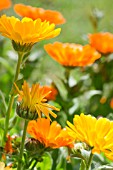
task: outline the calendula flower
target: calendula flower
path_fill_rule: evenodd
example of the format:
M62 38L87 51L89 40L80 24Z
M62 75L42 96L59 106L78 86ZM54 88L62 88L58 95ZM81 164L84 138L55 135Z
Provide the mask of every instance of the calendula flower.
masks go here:
M46 10L42 8L38 8L30 6L29 6L22 4L16 4L15 6L14 4L14 9L17 14L23 17L28 17L34 19L32 20L37 20L35 19L39 18L43 21L45 21L45 20L50 22L51 23L57 24L61 24L65 23L65 19L60 12L51 10Z
M113 34L108 32L103 33L99 32L101 33L90 34L89 37L90 45L96 49L98 51L104 54L111 53L113 52Z
M54 59L62 65L65 66L75 67L76 66L84 66L94 63L94 61L100 58L101 56L94 48L89 45L87 45L83 46L78 44L74 44L64 43L56 42L53 44L48 44L44 46L45 49L48 54Z
M0 3L0 10L6 9L10 7L11 5L11 0L1 0Z
M51 93L49 93L46 97L46 98L48 101L51 100L55 100L58 93L57 89L52 86L44 86L44 93L47 93L51 91Z
M40 85L38 84L33 84L31 88L30 89L28 85L25 80L24 83L22 86L22 90L19 90L19 89L15 83L15 86L17 91L19 95L18 102L19 100L19 105L17 107L17 113L22 117L28 119L33 119L33 116L35 120L37 117L37 116L41 117L42 112L46 117L50 119L49 114L53 116L55 119L57 116L51 109L58 111L59 111L59 109L46 103L47 99L46 100L46 96L51 92L49 91L45 93L44 91L45 87L40 87Z
M13 169L7 166L6 168L4 162L0 162L0 170L11 170Z
M21 20L18 19L13 16L11 17L7 17L6 15L2 15L0 19L0 31L1 35L2 35L12 40L12 41L14 45L13 45L15 49L19 47L20 49L20 46L22 51L24 46L26 47L25 50L25 52L30 45L30 47L35 43L45 39L49 39L55 37L60 34L61 28L55 29L55 24L48 24L50 23L46 21L42 22L41 19L34 20L34 21L30 18L26 18L26 17ZM18 48L17 51L19 50ZM15 47L16 46L18 47Z
M99 117L101 118L97 119L94 117L90 115L84 115L83 113L79 116L80 115L75 115L73 122L74 124L69 123L71 122L67 122L68 125L67 130L69 130L69 134L77 140L77 141L84 142L91 147L92 151L92 153L97 153L104 152L106 155L110 149L110 152L113 147L113 140L112 142L113 136L113 122L105 118Z
M42 118L38 118L40 119L30 121L27 128L27 132L34 138L40 142L40 143L44 145L45 148L49 148L47 147L54 148L58 148L64 146L70 146L68 147L72 146L72 143L74 139L70 136L68 135L67 130L63 130L59 124L55 121L53 121L50 125L50 120L48 119Z
M14 150L13 149L12 144L12 140L13 138L9 135L8 134L7 139L4 150L5 150L5 153L9 153L12 154Z
M113 108L113 97L110 101L110 106L112 110Z
M108 99L104 96L102 96L100 100L101 105L102 104L105 104L107 100Z

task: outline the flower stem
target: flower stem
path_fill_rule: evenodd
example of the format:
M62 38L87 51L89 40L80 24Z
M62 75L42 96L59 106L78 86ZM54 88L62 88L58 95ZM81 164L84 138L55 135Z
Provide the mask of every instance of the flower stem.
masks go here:
M11 92L11 96L10 96L7 110L6 115L5 121L4 132L4 136L3 140L6 141L6 137L8 129L9 122L10 116L11 111L13 106L14 100L14 94L12 93ZM13 83L17 81L18 79L18 78L20 71L20 66L22 61L23 55L23 53L18 53L18 60L16 69L16 73L15 74ZM13 90L13 86L12 84L12 88Z
M91 152L87 166L86 170L90 170L91 163L93 156L92 152Z
M22 160L23 153L24 149L24 144L26 136L26 131L28 123L28 120L25 119L24 128L23 133L22 140L20 148L20 151L18 165L17 170L21 170Z

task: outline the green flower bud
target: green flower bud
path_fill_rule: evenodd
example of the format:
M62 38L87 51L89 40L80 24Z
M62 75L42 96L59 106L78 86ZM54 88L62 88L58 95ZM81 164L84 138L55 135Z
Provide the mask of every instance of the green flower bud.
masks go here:
M29 120L36 120L38 117L38 115L36 111L32 112L28 110L30 109L26 108L26 109L21 107L21 103L17 104L16 112L19 117Z

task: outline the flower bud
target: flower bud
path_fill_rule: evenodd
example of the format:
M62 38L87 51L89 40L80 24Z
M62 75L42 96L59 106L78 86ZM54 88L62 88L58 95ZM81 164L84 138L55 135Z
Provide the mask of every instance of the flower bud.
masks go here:
M28 152L29 152L41 154L45 151L45 149L44 145L37 140L33 138L29 138L26 140L25 147Z
M30 109L26 108L26 109L21 107L21 103L20 103L16 105L18 106L17 107L16 112L18 116L28 120L36 120L38 117L38 115L36 111L32 112L28 110Z

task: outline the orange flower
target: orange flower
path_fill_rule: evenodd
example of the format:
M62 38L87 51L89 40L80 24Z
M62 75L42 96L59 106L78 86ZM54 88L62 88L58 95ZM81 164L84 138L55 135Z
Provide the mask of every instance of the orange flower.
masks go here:
M104 96L102 96L100 100L101 105L102 104L105 104L107 100L108 99Z
M48 44L44 46L44 47L46 51L50 56L61 64L65 66L72 66L70 67L79 66L84 66L94 63L95 60L101 57L101 56L94 48L89 45L87 45L83 46L78 44L74 44L64 43L56 42L53 44Z
M25 112L27 111L26 115L27 117L25 118L30 119L29 117L35 114L36 116L37 114L38 112L38 116L41 117L41 113L43 113L46 117L50 119L49 114L50 114L55 118L58 116L54 113L53 113L51 109L58 111L59 111L59 109L46 103L47 100L46 97L50 92L51 91L45 92L45 88L44 86L40 88L40 85L38 84L33 84L31 88L30 89L28 85L25 80L24 83L22 86L22 90L19 90L17 86L16 85L15 83L15 87L19 95L19 100L18 98L19 104L19 111L16 112L19 114L20 114L20 110L22 110L22 115L23 114L24 110ZM22 116L21 114L21 118Z
M73 139L73 138L68 135L67 130L61 128L61 126L55 121L53 121L50 125L50 120L48 119L43 118L39 118L39 119L36 120L38 121L33 120L29 122L27 129L27 131L30 135L36 139L41 143L47 148L48 147L54 148L58 148L63 146L67 146L72 147Z
M12 142L10 141L12 141L12 137L9 135L8 134L6 145L5 143L5 148L4 148L6 153L8 153L12 154L14 150L13 150L12 146Z
M58 93L57 89L51 86L44 86L44 93L47 93L51 91L51 93L49 93L46 97L47 100L55 100Z
M93 47L98 51L105 54L108 53L112 53L113 51L113 34L109 33L110 32L106 32L104 33L100 33L90 34L89 36L89 40L92 47Z
M113 108L113 97L110 102L110 106L112 110Z
M9 0L1 0L0 3L0 10L6 9L10 7L11 5L11 1Z
M35 19L39 18L43 21L45 21L45 20L50 22L51 23L57 24L61 24L65 23L65 20L61 13L57 11L47 10L42 9L44 8L38 8L30 6L27 6L23 4L16 4L14 7L15 12L19 15L23 17L28 17L34 19L32 20L37 20Z

